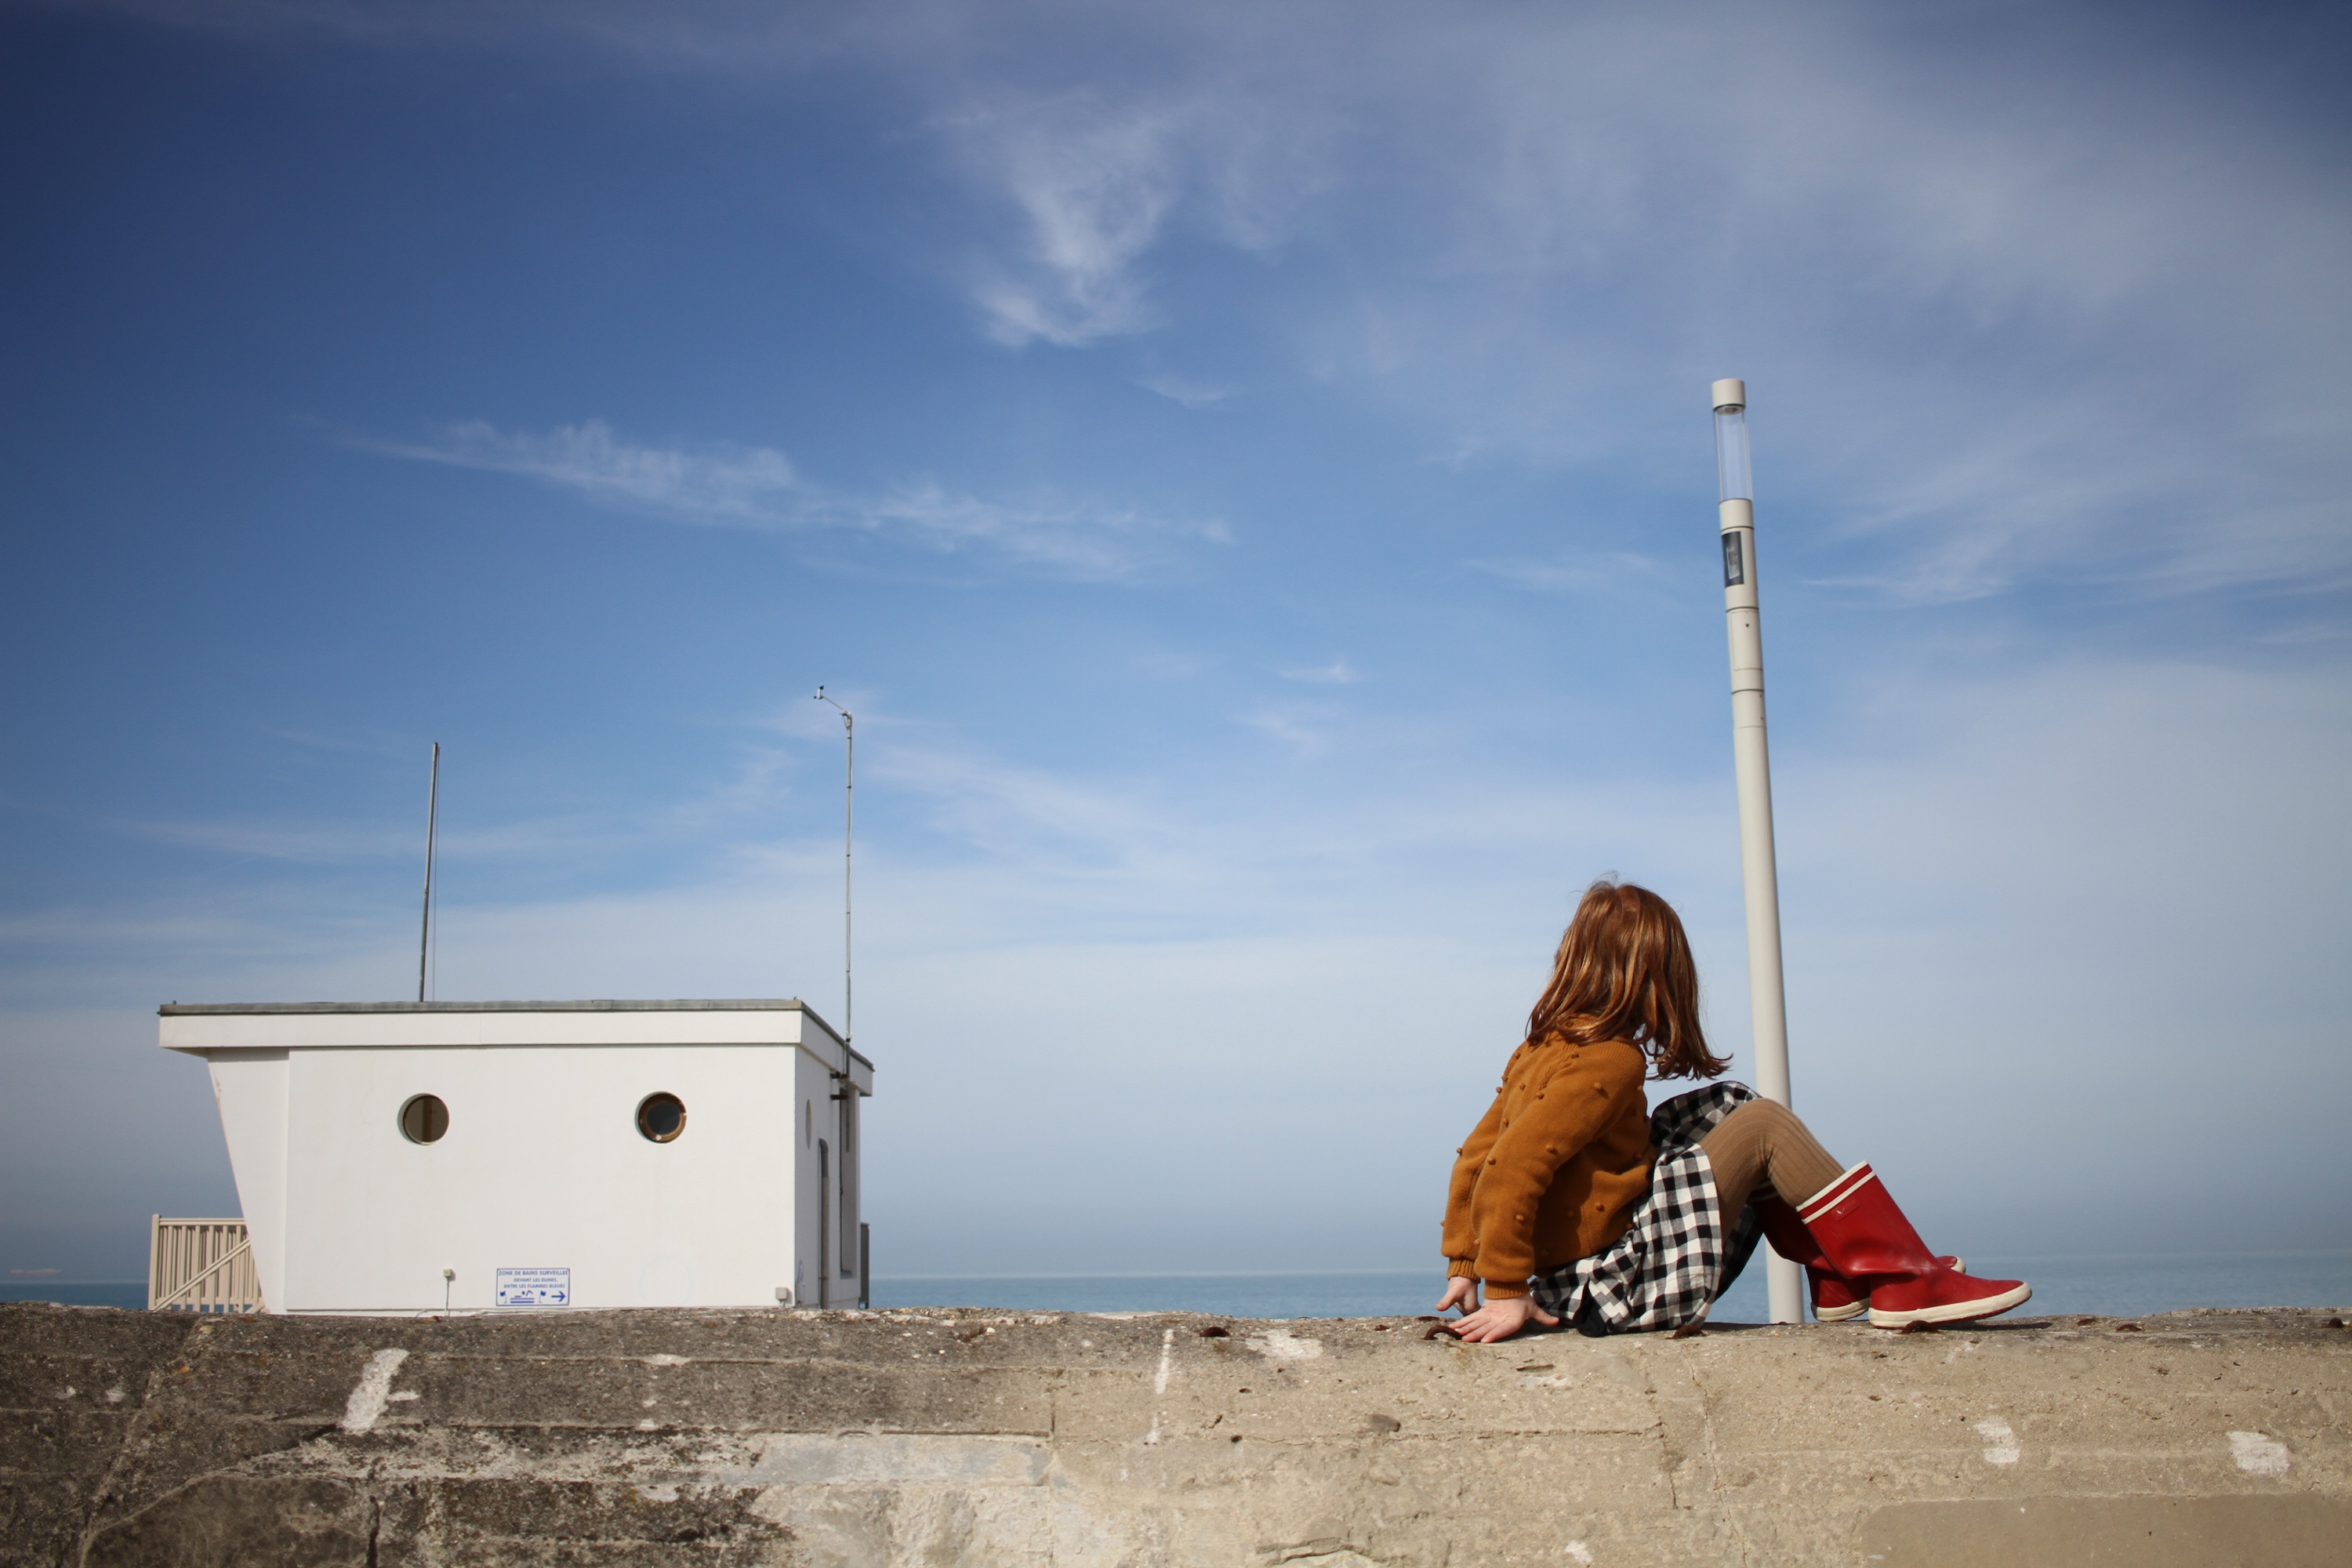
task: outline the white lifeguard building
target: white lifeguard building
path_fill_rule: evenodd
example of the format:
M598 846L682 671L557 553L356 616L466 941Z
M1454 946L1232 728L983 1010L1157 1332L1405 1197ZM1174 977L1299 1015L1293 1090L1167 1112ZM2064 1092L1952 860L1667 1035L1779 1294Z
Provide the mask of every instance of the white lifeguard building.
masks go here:
M867 1253L859 1204L859 1101L873 1091L872 1065L798 1000L686 1000L459 1003L172 1005L161 1008L161 1045L208 1061L264 1310L297 1313L393 1313L580 1308L848 1305L865 1299Z

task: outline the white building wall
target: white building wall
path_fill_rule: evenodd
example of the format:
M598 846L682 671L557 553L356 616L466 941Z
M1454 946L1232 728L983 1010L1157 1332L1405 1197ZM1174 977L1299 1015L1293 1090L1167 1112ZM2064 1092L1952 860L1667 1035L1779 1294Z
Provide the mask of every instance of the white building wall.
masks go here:
M800 1138L796 1153L794 1220L797 1237L793 1281L796 1300L812 1306L855 1304L857 1293L857 1258L843 1254L842 1171L846 1145L842 1134L844 1082L829 1065L803 1054L798 1074ZM856 1224L855 1184L851 1184L852 1225Z
M828 1135L831 1077L823 1065L804 1057L801 1061L795 1090L800 1100L799 1124L803 1134L796 1146L794 1211L796 1240L794 1265L795 1299L812 1306L824 1304L817 1221L820 1196L816 1142Z
M279 1049L223 1049L210 1054L210 1070L265 1304L286 1300L287 1138L290 1052Z
M285 1307L291 1311L438 1310L448 1268L451 1306L489 1308L499 1268L568 1268L573 1307L774 1303L774 1287L791 1282L793 1066L802 1054L791 1047L614 1047L310 1050L292 1052L287 1167L297 1197L288 1209ZM430 1092L448 1104L448 1133L432 1144L411 1143L397 1127L400 1108L412 1095ZM687 1106L687 1127L674 1142L650 1142L635 1127L638 1103L660 1090L676 1094Z

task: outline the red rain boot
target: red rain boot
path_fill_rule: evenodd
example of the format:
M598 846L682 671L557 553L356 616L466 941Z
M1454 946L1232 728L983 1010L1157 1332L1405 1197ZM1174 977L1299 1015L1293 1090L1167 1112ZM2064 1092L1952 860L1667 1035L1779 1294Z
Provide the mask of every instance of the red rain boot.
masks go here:
M1760 1184L1751 1193L1749 1203L1758 1215L1767 1237L1780 1256L1805 1267L1814 1318L1821 1322L1841 1322L1858 1317L1868 1309L1871 1300L1867 1287L1858 1285L1836 1269L1796 1213L1770 1186ZM1936 1260L1948 1268L1960 1271L1966 1267L1960 1258L1946 1256Z
M1870 1300L1867 1290L1858 1291L1853 1283L1831 1268L1810 1265L1806 1269L1815 1321L1825 1322L1847 1321L1867 1311Z
M1870 1321L1881 1328L1902 1328L1917 1322L1940 1323L1969 1321L2008 1310L2031 1299L2031 1287L2020 1281L1979 1279L1930 1254L1867 1163L1853 1168L1798 1208L1798 1215L1835 1269L1856 1286L1867 1286Z
M1772 1187L1760 1183L1751 1193L1748 1204L1758 1216L1767 1238L1780 1257L1805 1266L1811 1286L1815 1316L1821 1321L1837 1321L1855 1316L1867 1307L1867 1291L1854 1292L1835 1270L1795 1211Z
M1848 1321L1863 1314L1871 1304L1870 1293L1826 1265L1806 1267L1813 1311L1818 1321L1836 1322ZM1944 1255L1936 1259L1939 1265L1955 1271L1965 1272L1965 1261L1956 1256Z

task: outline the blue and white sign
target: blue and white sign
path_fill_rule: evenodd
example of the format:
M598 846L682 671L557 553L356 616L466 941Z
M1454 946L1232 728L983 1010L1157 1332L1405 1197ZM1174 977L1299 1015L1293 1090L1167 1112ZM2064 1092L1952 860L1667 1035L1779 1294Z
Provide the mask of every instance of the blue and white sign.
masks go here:
M564 1307L572 1300L570 1272L569 1268L500 1268L496 1270L495 1304L501 1308Z

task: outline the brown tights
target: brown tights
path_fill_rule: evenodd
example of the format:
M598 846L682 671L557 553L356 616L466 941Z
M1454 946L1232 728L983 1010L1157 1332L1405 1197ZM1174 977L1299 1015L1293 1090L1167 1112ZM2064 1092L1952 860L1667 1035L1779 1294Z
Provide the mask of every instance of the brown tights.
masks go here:
M1793 1207L1833 1183L1843 1170L1792 1112L1774 1102L1759 1099L1745 1102L1727 1115L1701 1142L1712 1165L1720 1209L1727 1225L1736 1219L1759 1184L1771 1186Z

